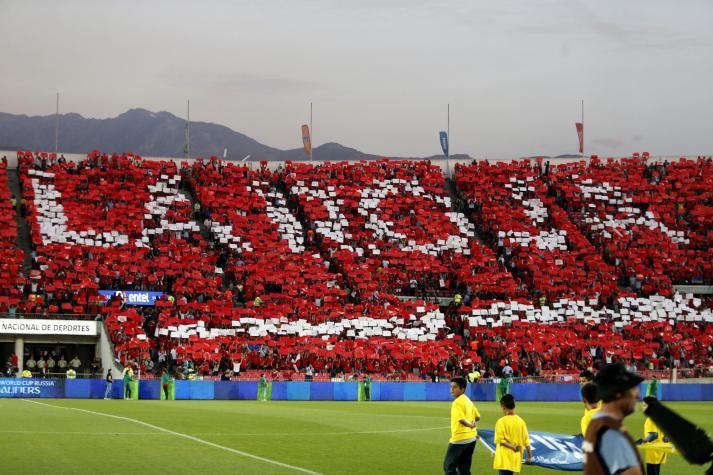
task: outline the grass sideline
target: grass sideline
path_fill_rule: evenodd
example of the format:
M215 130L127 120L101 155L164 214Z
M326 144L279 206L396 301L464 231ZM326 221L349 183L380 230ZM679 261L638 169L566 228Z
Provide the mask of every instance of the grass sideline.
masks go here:
M17 399L0 399L0 465L2 473L47 474L122 474L131 473L192 474L293 474L310 472L325 474L439 474L449 435L449 402L356 402L149 401L38 399L39 404ZM582 408L580 403L519 403L517 410L532 430L570 434L578 431ZM713 403L670 403L671 407L713 433ZM678 456L672 456L662 470L665 475L704 474L704 467L689 466ZM474 456L473 473L493 473L490 453L479 443ZM482 416L481 427L492 428L501 413L495 402L477 402ZM644 415L638 412L627 419L627 426L635 437L642 436ZM559 472L533 467L524 467L522 474L553 474ZM237 451L307 470L303 471L240 455ZM189 435L210 445L175 434ZM117 416L109 417L84 411L90 411Z

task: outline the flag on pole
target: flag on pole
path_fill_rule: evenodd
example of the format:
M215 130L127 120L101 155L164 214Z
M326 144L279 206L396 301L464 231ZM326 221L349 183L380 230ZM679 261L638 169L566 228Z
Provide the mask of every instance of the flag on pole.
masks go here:
M443 153L447 158L449 155L449 149L448 136L447 132L443 131L442 130L439 134L440 142Z
M579 140L579 153L583 153L584 148L583 139L583 123L579 122L576 122L576 128Z
M304 149L307 156L311 157L312 152L312 148L310 132L308 124L303 124L301 129L302 131L302 137Z

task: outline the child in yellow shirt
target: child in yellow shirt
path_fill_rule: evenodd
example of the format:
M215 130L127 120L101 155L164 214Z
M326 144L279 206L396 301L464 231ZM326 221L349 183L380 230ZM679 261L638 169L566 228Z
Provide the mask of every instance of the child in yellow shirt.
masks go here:
M661 465L666 463L667 459L667 451L663 450L646 449L644 453L644 461L646 464L647 475L659 475L660 473ZM649 417L647 417L644 424L644 437L642 442L656 444L662 444L668 442L663 433ZM645 401L643 404L643 409L645 412L648 406Z
M597 400L597 389L595 385L591 384L586 384L581 387L582 402L583 401L585 407L585 411L580 423L581 433L584 438L586 435L587 428L594 414L598 412L601 406L600 401Z
M520 473L523 456L523 448L527 450L527 459L525 463L528 464L532 461L532 454L530 444L528 431L524 420L515 414L515 400L513 396L509 394L505 394L500 400L501 408L504 415L496 423L494 441L496 445L496 449L493 464L493 469L499 470L499 475L512 475L515 473Z

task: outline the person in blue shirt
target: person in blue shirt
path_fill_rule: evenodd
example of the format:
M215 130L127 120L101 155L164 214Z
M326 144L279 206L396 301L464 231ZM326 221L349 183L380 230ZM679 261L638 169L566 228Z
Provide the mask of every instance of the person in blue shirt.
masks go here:
M623 363L607 364L598 372L594 379L597 390L597 399L601 399L602 405L598 413L593 416L588 426L583 444L584 458L584 475L644 475L643 462L632 437L622 425L624 418L633 413L640 396L639 386L643 380L639 375L627 371Z

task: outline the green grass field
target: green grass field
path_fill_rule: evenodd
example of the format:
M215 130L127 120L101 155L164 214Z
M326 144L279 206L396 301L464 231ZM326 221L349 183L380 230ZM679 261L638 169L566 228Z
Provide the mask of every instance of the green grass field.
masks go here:
M334 474L439 474L449 435L449 402L329 402L175 401L33 400L0 399L0 473L47 474L284 474L311 473ZM521 403L517 408L532 430L571 434L577 432L582 411L579 403ZM671 403L672 407L713 433L713 403ZM703 474L705 469L685 464L680 456L672 456L661 472L667 475ZM479 444L474 455L473 473L493 473L491 454ZM481 427L492 428L501 411L494 402L476 403L482 415ZM643 429L643 415L638 413L626 420L631 432L638 437ZM524 467L522 474L553 474L557 472L534 467ZM65 409L76 408L96 413ZM200 439L189 439L177 433Z

